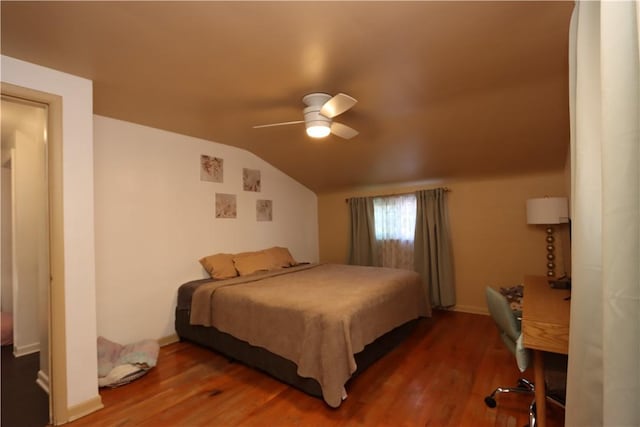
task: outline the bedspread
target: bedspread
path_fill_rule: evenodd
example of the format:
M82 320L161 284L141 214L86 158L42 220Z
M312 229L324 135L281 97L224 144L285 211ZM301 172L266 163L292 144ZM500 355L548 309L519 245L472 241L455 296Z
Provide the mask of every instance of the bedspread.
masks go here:
M255 346L262 347L297 364L299 376L314 378L321 386L324 400L330 407L338 407L345 396L344 386L356 368L354 355L381 335L417 317L430 315L430 306L424 298L419 275L410 271L384 268L325 264L298 267L214 282L199 287L193 294L190 324L215 327Z

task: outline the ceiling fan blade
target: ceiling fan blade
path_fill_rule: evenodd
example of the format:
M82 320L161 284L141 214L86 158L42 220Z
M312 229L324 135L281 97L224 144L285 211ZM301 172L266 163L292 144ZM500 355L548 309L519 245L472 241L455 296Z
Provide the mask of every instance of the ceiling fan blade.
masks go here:
M277 123L270 124L260 125L253 126L254 129L261 128L271 127L288 125L304 123L304 121L299 121L301 120L297 121L293 121Z
M337 122L333 122L331 126L331 133L344 139L350 139L358 135L359 132L352 128L346 125Z
M357 103L356 99L350 96L343 93L339 93L324 103L321 109L320 113L326 117L331 118L335 117L350 109Z

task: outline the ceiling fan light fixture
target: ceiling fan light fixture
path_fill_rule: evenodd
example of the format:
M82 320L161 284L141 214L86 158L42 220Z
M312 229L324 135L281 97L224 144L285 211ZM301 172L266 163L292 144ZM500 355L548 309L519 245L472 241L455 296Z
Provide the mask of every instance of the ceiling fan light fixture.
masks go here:
M323 123L324 124L310 124L306 127L306 131L307 135L313 138L323 138L329 135L331 131L330 127Z
M307 106L303 109L304 121L299 120L252 126L255 128L263 128L303 123L305 124L306 132L309 137L317 139L324 138L332 134L344 139L350 139L358 135L358 131L346 125L336 122L332 122L334 117L343 113L353 107L358 100L343 93L340 93L334 96L324 93L311 93L303 96L303 103Z
M304 116L307 135L313 138L323 138L327 136L331 133L331 119L328 118L320 114L320 106L316 105L312 105L304 108ZM305 99L310 100L306 96Z

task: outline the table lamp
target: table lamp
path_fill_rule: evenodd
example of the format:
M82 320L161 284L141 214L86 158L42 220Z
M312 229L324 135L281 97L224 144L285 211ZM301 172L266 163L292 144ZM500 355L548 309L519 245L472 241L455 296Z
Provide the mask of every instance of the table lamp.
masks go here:
M528 199L526 203L527 217L527 223L537 225L546 225L547 272L547 276L551 277L555 277L555 263L554 230L552 226L553 224L569 223L568 208L568 202L566 197L545 197L541 198Z

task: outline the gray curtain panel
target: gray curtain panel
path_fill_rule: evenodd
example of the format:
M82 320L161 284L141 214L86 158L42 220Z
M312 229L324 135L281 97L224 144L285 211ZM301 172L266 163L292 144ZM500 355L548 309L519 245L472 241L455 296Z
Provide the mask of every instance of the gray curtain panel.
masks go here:
M349 264L355 265L374 266L378 265L377 259L374 224L374 215L373 198L350 198L348 202L350 211L350 239Z
M416 192L417 209L416 216L416 224L414 244L415 270L422 276L426 295L430 297L432 305L436 307L450 307L455 305L456 301L453 272L453 265L445 189L424 190Z

